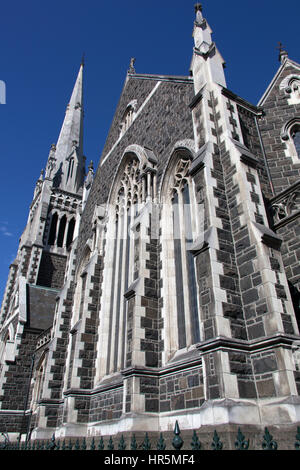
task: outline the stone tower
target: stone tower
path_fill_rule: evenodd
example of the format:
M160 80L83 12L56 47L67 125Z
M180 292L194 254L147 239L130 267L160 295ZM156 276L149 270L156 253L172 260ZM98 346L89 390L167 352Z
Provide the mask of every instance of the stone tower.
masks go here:
M37 315L15 317L21 331L14 329L12 304L22 307L21 295L16 301L17 287L7 289L3 310L2 399L0 418L14 432L14 409L8 395L21 371L10 374L10 369L20 365L19 352L30 349L22 340L28 320L41 316L42 306L35 308L34 293L46 292L55 308L53 321L42 335L31 341L32 373L28 374L27 427L33 439L49 437L55 432L58 437L129 436L134 432L158 433L173 430L176 420L189 440L194 429L204 436L217 427L231 446L229 434L241 426L255 438L266 426L273 426L280 440L299 424L299 366L296 354L300 339L297 321L299 310L299 225L300 130L299 65L289 59L284 51L280 52L281 66L257 107L227 89L222 56L212 39L212 32L202 13L202 5L195 4L194 45L189 76L167 76L137 73L131 61L122 92L95 177L91 166L83 184L84 160L82 153L81 67L57 146L51 150L45 177L37 182L49 195L49 203L37 205L44 218L35 232L27 225L27 238L35 234L29 249L25 250L17 265L11 268L11 285L27 288L27 305ZM61 227L69 225L72 204L78 208L73 237L61 233ZM62 258L65 264L54 273L65 273L60 285L44 266L56 266ZM40 254L38 264L34 263L34 250ZM32 272L35 265L39 266L34 280ZM23 268L23 277L14 277Z
M23 414L30 379L29 374L30 366L38 341L44 341L52 327L57 296L64 283L67 257L78 225L84 190L85 166L85 158L83 154L83 64L81 64L57 143L51 146L45 172L42 171L35 187L26 227L21 237L16 259L11 265L1 310L1 382L1 410L6 410L5 415L8 420L13 419L16 425L16 431L21 429L20 420ZM20 383L17 388L15 384L18 377ZM8 410L12 410L12 417Z

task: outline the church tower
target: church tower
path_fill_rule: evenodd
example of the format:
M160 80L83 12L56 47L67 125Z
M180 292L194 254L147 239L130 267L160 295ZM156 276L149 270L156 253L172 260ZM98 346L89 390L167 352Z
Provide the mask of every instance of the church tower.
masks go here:
M83 154L83 62L79 70L57 143L51 146L45 171L42 170L36 184L26 226L20 240L16 259L11 265L1 310L1 345L0 414L4 412L7 418L11 409L16 422L21 419L24 408L28 405L24 402L30 381L30 368L39 335L52 327L57 294L64 284L67 259L79 219L84 191L85 165L85 158ZM21 376L20 385L15 388L15 379Z

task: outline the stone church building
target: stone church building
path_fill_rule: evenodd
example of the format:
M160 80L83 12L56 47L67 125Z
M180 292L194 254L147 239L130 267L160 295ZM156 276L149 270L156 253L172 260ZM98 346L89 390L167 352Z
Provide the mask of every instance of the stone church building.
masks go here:
M240 427L255 435L267 426L280 436L294 434L300 422L300 338L299 334L300 248L300 66L280 49L280 67L257 106L250 103L227 88L224 72L224 61L215 43L200 4L196 3L191 66L186 76L137 74L132 59L97 171L90 165L86 168L83 146L83 63L80 68L57 142L51 146L45 170L37 180L26 226L21 238L16 259L10 267L0 315L0 429L13 439L26 432L33 439L49 439L54 432L58 438L149 434L172 431L177 420L183 435L190 435L195 429L200 435L214 429L230 432Z

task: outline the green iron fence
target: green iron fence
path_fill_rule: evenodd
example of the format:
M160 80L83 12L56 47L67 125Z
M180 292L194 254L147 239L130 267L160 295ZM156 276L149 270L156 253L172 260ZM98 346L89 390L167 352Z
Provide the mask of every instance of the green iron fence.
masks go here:
M62 450L66 451L69 450L93 450L120 451L129 450L134 451L138 450L151 451L157 450L162 451L166 450L166 440L161 432L156 444L151 443L147 432L142 441L137 442L135 435L133 434L130 441L126 443L123 435L116 442L111 435L105 446L103 436L96 442L95 437L87 444L85 437L81 440L77 439L75 441L69 440L70 441L56 439L54 433L50 440L41 440L21 442L10 442L7 434L2 433L5 437L5 441L0 444L0 450L51 450L55 451ZM279 450L278 444L274 439L266 426L261 441L261 450ZM236 437L234 445L235 450L243 451L244 450L251 450L250 440L245 437L239 427ZM181 436L181 432L177 420L173 432L172 446L171 450L181 450L183 446L184 442ZM215 430L212 436L210 449L219 451L227 449L216 430ZM194 451L204 450L195 430L188 446L189 450ZM294 450L300 450L300 427L297 427L297 432L295 433L294 446ZM187 451L187 442L185 448ZM252 450L258 450L257 448Z

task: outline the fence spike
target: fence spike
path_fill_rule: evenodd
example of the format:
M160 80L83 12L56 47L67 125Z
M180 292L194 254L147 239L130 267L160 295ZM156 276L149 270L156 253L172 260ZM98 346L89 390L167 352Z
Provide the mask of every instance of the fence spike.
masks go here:
M201 448L201 444L199 440L195 430L194 429L191 445L192 450L200 450Z
M126 445L123 435L122 435L119 442L118 449L120 450L124 450L126 449Z
M49 450L54 450L56 446L55 438L55 434L53 433L51 440L49 444Z
M174 437L172 441L172 444L175 449L176 450L180 450L184 442L181 437L180 434L180 430L179 425L177 420L176 419L175 427L173 433L174 433Z
M104 450L104 444L102 435L99 441L98 448L98 450Z
M239 429L238 427L237 439L235 443L235 446L236 450L248 450L249 446L249 440L246 440L245 437L241 431L240 427Z
M82 443L81 449L84 450L86 450L86 439L84 436Z
M75 450L80 450L80 446L78 438L75 443L74 451Z
M222 450L223 448L223 444L220 439L216 430L214 432L213 441L211 446L213 450Z
M145 437L145 438L142 445L142 449L145 450L149 450L151 449L151 445L148 435L147 431Z
M160 433L160 437L157 443L157 450L165 450L166 446L165 440L164 439L162 433Z
M262 446L263 450L276 450L278 449L278 445L277 442L273 440L273 436L270 433L267 427L265 429L264 439L262 443Z
M108 443L108 448L109 450L113 450L114 448L114 446L112 437L111 435Z
M135 435L134 433L131 439L131 450L137 450L137 444L135 436Z

